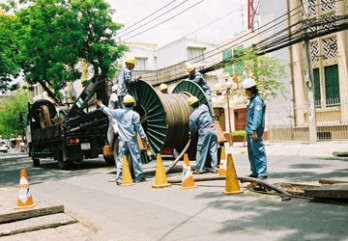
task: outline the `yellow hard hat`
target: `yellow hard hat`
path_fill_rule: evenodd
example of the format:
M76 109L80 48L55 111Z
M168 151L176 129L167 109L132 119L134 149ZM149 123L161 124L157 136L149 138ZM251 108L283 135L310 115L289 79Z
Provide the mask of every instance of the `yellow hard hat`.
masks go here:
M191 96L188 100L189 105L191 106L199 101L197 97L195 96Z
M132 96L128 94L124 96L123 102L126 104L134 103L135 101L133 97L134 96Z
M167 86L166 84L161 84L160 87L161 92L162 91L169 88Z
M191 72L191 71L195 70L195 66L191 64L187 64L189 65L186 65L186 70L187 72Z
M131 56L128 56L125 61L127 63L136 65L134 64L136 64L136 60L135 57Z

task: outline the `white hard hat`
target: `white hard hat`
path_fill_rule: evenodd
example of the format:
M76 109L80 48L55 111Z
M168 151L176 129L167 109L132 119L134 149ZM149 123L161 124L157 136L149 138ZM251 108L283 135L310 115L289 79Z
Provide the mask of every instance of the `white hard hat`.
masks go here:
M117 91L118 87L118 84L114 84L112 87L112 92L113 92Z
M160 90L162 91L166 89L168 89L167 85L162 83L160 86Z
M252 87L256 86L256 83L254 79L252 78L247 78L243 80L242 85L242 86L244 90L247 89L251 88Z

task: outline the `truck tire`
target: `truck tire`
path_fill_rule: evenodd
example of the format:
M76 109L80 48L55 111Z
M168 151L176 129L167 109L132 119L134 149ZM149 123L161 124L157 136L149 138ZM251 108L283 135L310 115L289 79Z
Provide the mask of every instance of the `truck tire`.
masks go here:
M64 155L63 150L59 149L58 152L58 168L64 170L71 168L71 162L69 160L65 159Z
M33 164L34 167L39 167L40 165L40 159L38 159L34 158L33 160L32 158Z

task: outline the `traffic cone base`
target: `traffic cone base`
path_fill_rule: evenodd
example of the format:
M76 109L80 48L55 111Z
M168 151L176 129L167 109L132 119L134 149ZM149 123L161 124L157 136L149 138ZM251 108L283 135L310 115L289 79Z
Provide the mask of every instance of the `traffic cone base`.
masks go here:
M180 185L180 189L186 190L187 189L193 189L198 187L195 185L192 186L185 187L181 186Z
M154 188L161 188L170 187L173 186L169 183L168 183L163 165L163 160L162 162L161 154L159 153L157 154L156 167L155 182L156 183L151 186Z
M220 159L219 170L219 176L223 176L222 177L226 176L226 155L224 146L222 146L221 149Z
M233 194L239 194L244 192L240 189L238 178L233 161L232 156L231 154L228 154L227 158L227 162L226 181L226 185L225 189L224 194L228 195Z
M13 208L16 209L22 209L35 207L36 205L33 201L33 199L30 190L27 174L25 169L21 169L20 172L19 190L18 194L17 207Z
M129 164L126 156L124 156L123 159L123 164L122 177L122 181L120 186L126 187L124 186L130 186L136 184L133 181L130 170Z
M197 188L197 186L195 185L193 177L192 172L190 165L189 158L187 153L185 153L184 156L183 173L182 186L181 184L180 189L186 190L184 189L190 189Z

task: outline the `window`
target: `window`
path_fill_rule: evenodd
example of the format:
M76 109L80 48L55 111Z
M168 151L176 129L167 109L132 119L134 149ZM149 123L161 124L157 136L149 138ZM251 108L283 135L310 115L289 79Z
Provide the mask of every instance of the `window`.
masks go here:
M333 66L328 66L324 67L325 83L326 107L332 106L336 106L340 104L339 86L338 71L338 65L331 65Z
M134 68L136 70L146 70L147 68L147 63L148 59L146 58L136 57L136 64Z
M194 62L200 61L204 60L204 56L205 48L189 47L187 49L188 56L188 60L194 59Z

